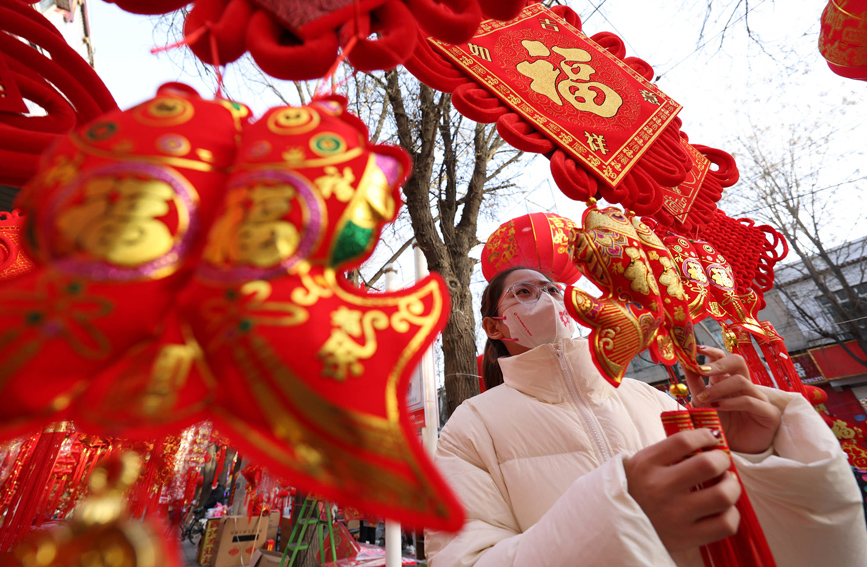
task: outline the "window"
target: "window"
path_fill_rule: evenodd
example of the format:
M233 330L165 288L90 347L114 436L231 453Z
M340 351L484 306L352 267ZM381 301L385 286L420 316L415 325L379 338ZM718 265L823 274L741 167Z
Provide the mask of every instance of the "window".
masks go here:
M867 282L852 286L853 290L857 295L859 299L858 304L853 306L842 289L834 292L834 293L840 305L840 309L833 305L828 299L823 296L817 296L816 301L830 317L830 318L838 323L842 323L859 317L858 313L862 313L867 307ZM856 322L861 328L867 331L867 318ZM845 333L845 327L839 327L835 330L842 332L845 339L853 338L847 333Z

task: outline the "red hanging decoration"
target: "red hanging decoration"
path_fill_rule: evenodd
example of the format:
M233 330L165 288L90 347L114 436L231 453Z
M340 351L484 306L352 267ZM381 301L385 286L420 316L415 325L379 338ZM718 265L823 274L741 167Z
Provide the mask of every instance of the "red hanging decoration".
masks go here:
M63 525L49 530L38 530L24 540L13 552L0 555L0 567L26 567L37 565L44 567L66 567L70 565L115 565L127 567L181 567L177 545L165 536L165 526L151 518L130 520L130 513L123 504L124 493L135 481L140 470L139 458L133 453L127 453L103 462L94 473L89 486L90 495L79 504L73 517Z
M103 114L117 109L117 105L102 81L90 66L64 39L57 30L45 17L20 0L0 0L0 78L5 98L11 92L22 104L0 107L0 183L17 187L23 186L37 171L39 157L50 145L75 127L92 120ZM26 98L46 111L44 115L31 114L23 103Z
M642 351L650 347L658 361L672 365L676 360L691 371L700 372L696 360L696 344L687 296L683 290L673 259L664 245L649 228L637 218L612 207L600 210L593 204L584 212L581 228L573 230L570 242L573 261L585 276L604 292L599 299L571 285L566 292L566 309L578 322L591 329L589 340L594 363L605 378L615 386L619 385L630 361Z
M383 294L364 292L348 285L340 275L370 257L384 225L395 218L400 204L399 186L409 173L410 158L401 148L370 144L364 123L347 111L344 97L320 98L304 108L274 108L253 125L246 125L247 108L225 101L205 102L184 86L163 86L156 98L126 112L109 115L69 136L44 157L44 168L21 195L39 268L0 287L0 335L12 339L1 342L0 435L66 416L94 433L145 439L208 416L240 448L296 484L320 495L399 518L406 524L456 530L463 524L459 505L426 456L407 417L403 395L412 369L447 321L449 306L445 283L435 274L408 289ZM135 499L135 511L150 507L155 493L147 491ZM154 487L154 471L149 461L141 486ZM52 375L35 388L28 376Z
M71 425L67 421L50 425L43 430L27 462L23 467L23 476L8 507L7 515L0 529L0 552L8 551L14 548L26 537L38 516L39 508L48 481L60 453L61 446L69 433Z
M550 9L534 3L523 10L518 18L507 22L486 21L469 43L453 46L429 37L421 41L413 58L405 63L408 70L425 84L452 95L452 103L460 113L477 122L496 123L499 134L516 149L550 156L552 176L564 195L583 202L597 195L643 215L655 214L664 205L662 187L674 187L683 183L692 164L679 135L680 121L674 117L681 107L649 81L654 71L644 60L626 56L623 40L606 31L588 38L581 31L581 23L574 11L561 5Z
M747 494L744 489L736 505L742 519L736 535L702 547L701 554L706 567L777 567ZM730 451L716 410L705 408L699 408L686 411L662 412L662 421L667 435L670 436L678 432L698 428L706 428L719 433L718 446L709 450L722 450L729 454ZM733 461L729 471L733 473L744 488Z
M103 426L90 431L116 435L114 418L147 419L152 426L185 417L187 399L172 397L176 390L155 382L148 367L143 377L127 371L112 392L97 379L90 394L81 398L88 381L126 354L129 348L145 349L167 320L178 290L185 284L198 257L225 180L225 171L235 156L234 138L248 110L234 103L205 101L184 85L164 85L155 98L129 110L109 114L64 138L42 157L42 169L18 198L27 216L29 244L39 265L35 271L6 282L0 289L0 414L3 418L0 436L10 437L36 425L68 416L79 398L82 421ZM191 352L161 351L159 378L171 380L170 369L192 359ZM128 371L136 363L134 349L123 363ZM51 376L51 380L32 381L31 376ZM168 392L167 400L158 398L158 392Z
M686 180L676 187L662 187L663 199L662 208L651 216L654 220L678 234L696 234L712 222L718 209L716 204L721 198L724 189L735 184L740 176L734 158L724 151L706 146L689 144L685 133L681 131L682 141L692 164L692 168L688 170ZM717 168L712 170L711 165Z
M212 228L202 264L182 298L181 311L220 382L213 421L234 445L282 476L329 499L351 501L363 508L374 506L411 524L425 523L455 529L460 526L459 507L423 453L401 404L411 369L435 335L443 328L449 311L444 282L435 274L409 289L382 294L361 292L338 276L369 257L384 225L395 217L400 203L399 186L409 173L409 157L399 148L370 144L365 126L347 111L345 98L331 95L301 108L274 108L245 130L239 150L240 159L228 183L224 206Z
M788 244L781 233L769 225L757 225L753 220L745 218L733 219L721 210L717 210L711 222L699 234L697 240L702 240L712 245L716 251L723 255L730 266L734 276L737 293L743 295L752 290L758 295L759 309L765 308L763 294L773 286L775 265L788 255Z
M511 220L503 224L489 236L482 252L481 261L483 275L488 282L499 272L514 267L525 267L539 271L555 281L571 285L581 277L581 273L573 264L568 252L569 232L576 227L574 222L564 217L549 213L532 213Z
M818 45L820 52L833 72L843 77L859 80L867 80L867 0L830 0L821 16L821 25Z
M195 0L184 24L185 42L204 63L219 65L214 59L225 64L236 60L247 52L266 74L285 80L307 80L320 78L328 72L342 47L350 63L359 71L391 69L407 60L413 54L420 31L449 42L464 42L474 34L485 17L512 19L525 4L526 0L367 0L302 1L298 0ZM163 14L186 6L189 1L167 0L110 0L126 11L147 14Z

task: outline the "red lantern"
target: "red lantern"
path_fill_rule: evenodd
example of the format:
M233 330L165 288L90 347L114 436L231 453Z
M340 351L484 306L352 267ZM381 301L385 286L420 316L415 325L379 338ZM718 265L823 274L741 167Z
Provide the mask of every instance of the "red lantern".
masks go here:
M827 402L828 398L828 393L822 389L818 387L804 384L802 387L809 402L814 406L818 406Z
M844 77L859 80L867 80L867 0L830 0L822 14L819 43L819 50L833 72Z
M570 230L577 227L574 222L564 217L549 213L532 213L511 220L503 224L489 237L482 253L482 269L485 279L489 281L500 272L513 267L524 267L536 270L556 281L568 284L576 282L581 276L568 254L568 241Z

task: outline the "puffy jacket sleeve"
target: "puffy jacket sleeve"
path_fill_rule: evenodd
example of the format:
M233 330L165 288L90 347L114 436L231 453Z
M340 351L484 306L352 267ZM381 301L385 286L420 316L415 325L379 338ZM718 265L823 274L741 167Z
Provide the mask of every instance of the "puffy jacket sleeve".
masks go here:
M537 523L522 533L512 512L507 491L500 476L496 453L483 421L466 402L456 411L443 431L437 449L436 464L465 506L467 520L459 534L429 531L425 535L426 553L430 567L561 567L610 567L615 564L642 567L674 567L674 563L659 539L649 520L628 493L622 457L618 456L574 482L554 505Z
M818 565L867 566L867 529L864 516L863 499L846 456L832 431L804 398L800 395L764 388L768 398L782 411L782 422L770 451L762 455L734 454L735 464L779 566L805 567Z

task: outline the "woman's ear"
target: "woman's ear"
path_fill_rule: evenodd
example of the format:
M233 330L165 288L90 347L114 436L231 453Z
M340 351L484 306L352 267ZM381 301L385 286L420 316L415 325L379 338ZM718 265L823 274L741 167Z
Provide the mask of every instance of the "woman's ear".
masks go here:
M490 317L484 317L482 323L483 328L489 338L495 340L500 340L504 338L508 338L500 329L498 323L500 322Z

